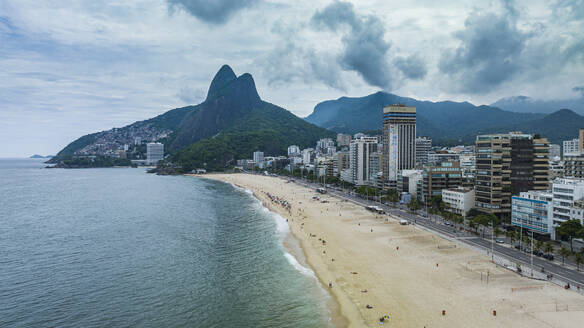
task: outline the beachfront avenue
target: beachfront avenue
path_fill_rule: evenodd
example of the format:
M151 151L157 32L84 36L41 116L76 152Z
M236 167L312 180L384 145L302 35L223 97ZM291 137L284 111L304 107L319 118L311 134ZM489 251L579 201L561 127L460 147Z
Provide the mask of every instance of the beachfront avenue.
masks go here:
M337 197L342 198L359 205L366 206L379 206L387 213L402 219L408 220L412 224L422 227L431 232L474 248L486 252L491 256L491 249L494 255L505 258L510 262L515 263L519 262L523 268L531 268L532 264L534 272L544 272L552 277L556 283L562 282L569 285L576 290L584 291L584 274L575 268L571 268L564 266L559 262L550 261L519 251L507 244L501 245L502 244L492 242L490 229L486 230L483 238L465 231L454 230L452 226L444 224L447 222L441 217L436 215L432 215L425 217L421 210L417 213L412 213L406 209L398 207L396 208L362 198L355 197L341 190L328 189L328 193ZM310 183L296 180L295 183L314 189L320 186L319 184Z

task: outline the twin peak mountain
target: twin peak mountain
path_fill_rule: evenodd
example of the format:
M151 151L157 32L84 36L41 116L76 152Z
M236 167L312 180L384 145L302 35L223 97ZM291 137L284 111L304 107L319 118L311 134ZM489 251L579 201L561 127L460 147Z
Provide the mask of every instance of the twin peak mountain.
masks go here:
M171 159L187 169L200 167L215 170L234 165L237 159L251 158L253 151L260 150L270 155L285 154L288 146L294 144L302 148L313 147L317 140L324 137L333 137L338 132L351 133L372 131L381 129L381 106L397 102L417 107L417 135L428 135L437 142L457 142L472 143L477 134L503 132L518 130L529 133L540 133L552 142L570 139L578 133L578 128L584 126L584 118L569 110L563 110L550 114L516 113L489 106L476 106L467 102L433 102L401 97L385 92L379 92L363 97L352 98L344 97L319 103L308 117L301 119L283 108L264 101L259 97L253 77L248 72L237 77L229 65L223 65L211 82L205 101L197 105L174 109L151 119L134 123L125 127L86 135L76 140L63 149L54 160L78 154L87 154L93 145L109 142L112 149L133 142L132 136L138 131L158 131L167 137L159 141L165 143L165 150L172 155Z

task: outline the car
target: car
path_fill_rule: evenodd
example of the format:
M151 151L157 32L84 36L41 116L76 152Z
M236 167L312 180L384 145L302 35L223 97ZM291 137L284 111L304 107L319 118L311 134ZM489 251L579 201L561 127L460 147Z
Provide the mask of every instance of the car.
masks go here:
M544 253L539 250L534 250L532 251L533 255L540 256L544 255L542 254Z
M450 222L449 221L445 221L444 224L448 226L450 225Z
M515 249L520 250L520 245L515 245L515 247L514 245Z
M495 241L497 242L495 243L502 244L504 243L504 240L502 239L496 239Z
M549 260L552 261L554 260L554 256L551 254L544 254L543 256L544 258Z

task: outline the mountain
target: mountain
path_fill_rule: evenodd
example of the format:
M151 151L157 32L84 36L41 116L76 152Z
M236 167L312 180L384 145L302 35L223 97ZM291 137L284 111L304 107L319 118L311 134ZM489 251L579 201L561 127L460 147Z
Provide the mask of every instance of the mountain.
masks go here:
M525 96L512 96L514 97L502 98L490 105L496 107L509 111L527 113L551 113L560 109L570 109L580 114L584 114L584 97L574 98L576 99L556 100L551 100L547 101L543 100L538 100Z
M49 161L49 163L58 163L60 160L74 156L83 155L98 156L115 154L126 145L134 145L137 138L144 142L157 141L166 142L173 134L177 130L185 115L194 109L194 106L188 106L174 109L150 119L136 122L130 125L120 128L116 128L86 135L79 138L68 145ZM143 155L146 148L142 145L141 147L136 147L140 154Z
M334 133L307 122L282 108L262 100L257 92L253 78L250 74L246 73L237 78L229 66L223 66L212 81L206 100L185 116L171 144L171 150L180 150L172 157L173 161L181 165L186 170L199 167L214 169L220 169L227 165L234 165L237 159L251 158L253 151L260 150L269 155L285 154L288 145L295 144L303 148L313 146L319 138L334 137Z
M49 156L44 156L36 154L33 155L28 158L35 159L41 159L50 158L53 156L47 155Z
M512 125L520 126L522 123L534 121L543 118L545 114L521 113L515 113L488 106L476 106L467 102L458 102L446 101L438 102L422 101L383 92L378 92L367 96L355 98L343 97L336 100L325 101L316 105L312 114L304 118L309 122L337 132L352 133L380 129L382 124L382 107L386 105L400 103L417 108L417 134L432 137L437 143L455 140L459 142L473 142L476 134L496 131L500 127Z
M248 72L237 77L229 66L223 65L212 80L205 101L197 105L174 109L151 119L134 123L128 126L86 135L76 140L63 149L52 162L57 162L63 158L80 155L113 156L126 145L130 145L129 155L145 150L144 145L133 146L137 137L143 142L159 141L165 144L165 152L171 154L172 161L182 166L187 171L193 168L203 167L212 170L220 170L228 166L234 165L237 159L251 158L253 151L260 150L268 156L285 154L288 145L295 144L301 147L313 146L319 138L335 136L333 132L307 122L291 113L285 109L264 101L259 96L252 76Z
M538 134L549 139L553 143L560 144L564 140L570 140L578 137L579 129L584 127L584 117L568 109L561 109L542 118L532 121L514 125L509 125L501 129L510 131L515 130L519 130L526 133Z

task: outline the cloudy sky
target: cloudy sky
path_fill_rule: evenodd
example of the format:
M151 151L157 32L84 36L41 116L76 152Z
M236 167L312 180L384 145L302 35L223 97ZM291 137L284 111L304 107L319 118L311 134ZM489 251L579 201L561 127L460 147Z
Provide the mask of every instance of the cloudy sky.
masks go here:
M0 140L0 157L27 156L34 153L53 154L79 136L149 118L172 108L201 102L214 73L224 64L229 64L238 75L248 72L253 75L262 98L285 108L302 117L307 116L318 102L343 96L362 96L381 90L421 99L469 101L475 104L489 104L502 97L524 95L540 99L565 99L577 97L584 87L584 0L529 1L499 1L365 0L346 2L326 0L294 1L270 0L159 0L97 1L65 0L53 1L5 0L0 2Z

